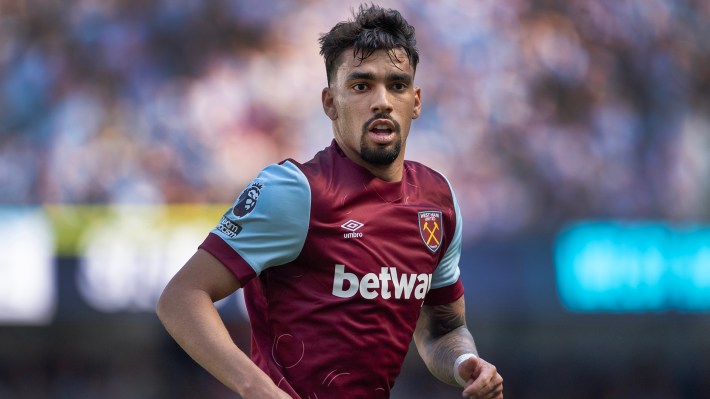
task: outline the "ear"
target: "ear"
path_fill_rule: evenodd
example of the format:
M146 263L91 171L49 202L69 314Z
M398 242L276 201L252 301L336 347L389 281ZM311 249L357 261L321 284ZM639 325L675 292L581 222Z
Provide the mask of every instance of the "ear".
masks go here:
M323 109L326 115L332 120L336 120L338 117L337 110L335 106L333 96L331 88L327 87L322 90L322 103Z
M421 91L420 87L416 87L415 90L415 94L414 107L413 112L412 119L416 119L420 116L421 110Z

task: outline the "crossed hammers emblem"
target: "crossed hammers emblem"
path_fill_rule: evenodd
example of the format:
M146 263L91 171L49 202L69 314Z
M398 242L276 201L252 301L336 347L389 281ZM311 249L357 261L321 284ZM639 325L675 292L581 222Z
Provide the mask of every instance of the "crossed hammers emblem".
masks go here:
M426 239L426 244L429 245L432 239L436 242L437 245L440 245L440 242L435 235L435 231L439 230L439 226L437 222L434 222L434 227L430 229L428 224L429 223L425 221L423 228L425 231L429 232L429 236L427 240Z

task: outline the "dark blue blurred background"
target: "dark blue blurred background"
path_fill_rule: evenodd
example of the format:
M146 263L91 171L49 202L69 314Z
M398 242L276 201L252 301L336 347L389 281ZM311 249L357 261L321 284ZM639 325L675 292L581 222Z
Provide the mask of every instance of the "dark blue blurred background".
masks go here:
M506 398L710 398L710 48L710 2L697 0L544 0L418 1L382 1L382 5L399 9L416 28L422 60L415 81L422 89L423 115L413 124L406 155L446 173L455 189L464 217L464 248L461 266L466 292L468 321L482 356L498 366L506 383ZM348 16L356 2L223 0L41 0L0 1L0 398L236 398L187 358L157 322L152 310L162 287L189 256L249 180L265 165L288 158L304 161L331 141L330 122L321 111L320 90L326 85L324 65L318 54L317 37ZM434 381L413 349L395 388L393 398L457 398L458 390ZM237 344L248 350L248 326L241 299L234 295L219 305Z

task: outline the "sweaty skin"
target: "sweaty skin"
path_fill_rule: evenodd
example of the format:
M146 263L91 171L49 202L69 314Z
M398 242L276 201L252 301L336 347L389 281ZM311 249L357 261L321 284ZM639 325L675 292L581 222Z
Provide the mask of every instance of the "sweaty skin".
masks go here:
M421 114L421 90L413 85L414 71L403 51L395 50L393 58L387 51L376 51L363 61L351 51L344 51L340 57L340 65L330 86L323 89L322 96L323 107L326 114L332 121L335 140L348 158L367 169L376 176L386 181L401 181L406 143L412 121ZM383 154L395 155L390 163L377 163L373 158Z

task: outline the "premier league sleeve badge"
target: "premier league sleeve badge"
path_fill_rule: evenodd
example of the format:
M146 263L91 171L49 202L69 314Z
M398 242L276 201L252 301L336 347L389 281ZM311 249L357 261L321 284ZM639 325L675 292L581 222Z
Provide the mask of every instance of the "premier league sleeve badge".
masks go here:
M243 190L234 206L232 210L233 215L239 218L243 217L252 212L258 201L261 191L265 184L255 180L248 187Z

